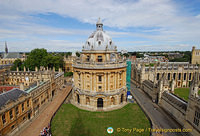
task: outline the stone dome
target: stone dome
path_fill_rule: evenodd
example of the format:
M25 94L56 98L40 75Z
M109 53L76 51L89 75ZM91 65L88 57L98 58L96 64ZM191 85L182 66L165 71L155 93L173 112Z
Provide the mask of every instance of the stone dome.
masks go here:
M107 51L105 50L112 51L117 51L117 47L114 44L111 37L104 32L106 31L103 31L103 24L100 19L100 17L96 24L96 31L95 31L90 35L85 44L84 46L83 44L83 50L102 50L100 51L104 50Z

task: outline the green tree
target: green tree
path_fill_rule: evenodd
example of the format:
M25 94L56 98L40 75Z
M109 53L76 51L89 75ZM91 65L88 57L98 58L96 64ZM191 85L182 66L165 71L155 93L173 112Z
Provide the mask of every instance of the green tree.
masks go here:
M45 64L44 60L46 56L48 56L47 50L42 48L43 49L35 49L31 51L28 57L25 62L25 66L29 68L30 70L34 70L35 68L36 67L45 66Z
M76 52L76 56L79 57L80 57L80 53L78 52Z
M15 60L12 67L11 66L11 71L16 71L16 70L18 66L19 70L22 70L23 68L23 63L20 59L16 59L18 60Z

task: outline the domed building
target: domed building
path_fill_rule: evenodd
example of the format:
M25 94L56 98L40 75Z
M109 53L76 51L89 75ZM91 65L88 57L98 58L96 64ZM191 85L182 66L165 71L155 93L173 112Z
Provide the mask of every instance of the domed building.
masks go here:
M72 98L71 103L80 108L93 111L99 110L111 110L119 108L126 104L126 62L119 57L117 52L117 48L112 40L112 38L103 31L103 25L100 18L96 24L96 30L90 35L85 44L82 48L82 52L79 58L76 59L73 64L74 74L74 82L72 94Z

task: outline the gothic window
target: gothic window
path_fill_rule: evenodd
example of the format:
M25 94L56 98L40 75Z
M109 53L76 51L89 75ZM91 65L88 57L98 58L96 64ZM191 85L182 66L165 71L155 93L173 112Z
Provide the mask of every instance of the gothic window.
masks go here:
M189 80L191 80L191 73L189 73Z
M19 113L18 105L15 109L16 115L20 114Z
M186 73L184 73L184 80L186 80Z
M98 56L98 62L102 62L102 56Z
M200 113L199 111L195 111L195 114L193 123L197 126L199 126Z
M29 107L29 100L27 100L27 107Z
M24 102L22 105L22 113L24 110Z
M5 114L3 114L2 117L3 124L7 123L6 122Z
M168 80L170 80L170 73L168 73Z
M173 74L173 78L175 81L176 77L176 73Z
M181 73L179 73L179 78L177 79L181 80Z
M13 119L13 111L11 110L9 111L10 119Z
M157 73L157 80L159 80L159 73Z

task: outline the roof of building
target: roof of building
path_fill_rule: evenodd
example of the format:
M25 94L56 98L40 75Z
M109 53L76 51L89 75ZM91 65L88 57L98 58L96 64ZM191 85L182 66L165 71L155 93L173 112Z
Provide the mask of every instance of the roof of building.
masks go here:
M95 31L90 35L85 44L83 47L83 50L99 50L103 51L106 50L117 51L117 47L114 44L111 37L104 32L106 31L103 31L103 22L102 24L100 19L99 19L96 24L96 31Z
M6 58L22 58L23 55L18 52L8 52L10 53L5 54L7 53L4 53L4 58L3 56L4 60Z
M21 90L17 88L15 88L7 92L0 94L0 109L10 101L15 101L19 99L17 98L19 98L23 95L28 95L28 93L25 93L27 92Z

